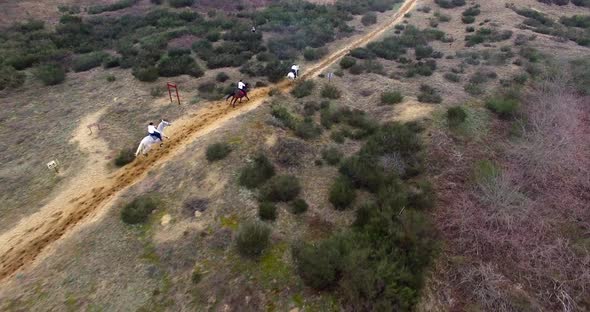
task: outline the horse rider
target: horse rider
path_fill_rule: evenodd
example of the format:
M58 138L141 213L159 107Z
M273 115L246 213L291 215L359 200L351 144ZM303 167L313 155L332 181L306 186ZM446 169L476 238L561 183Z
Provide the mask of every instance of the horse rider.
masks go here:
M299 66L295 64L291 67L291 72L294 74L295 78L299 78L298 77Z
M239 91L243 92L244 96L248 97L247 96L247 85L241 80L240 79L237 85Z
M148 133L154 140L158 139L161 141L159 142L163 142L161 134L156 128L153 123L154 122L150 122L148 126Z

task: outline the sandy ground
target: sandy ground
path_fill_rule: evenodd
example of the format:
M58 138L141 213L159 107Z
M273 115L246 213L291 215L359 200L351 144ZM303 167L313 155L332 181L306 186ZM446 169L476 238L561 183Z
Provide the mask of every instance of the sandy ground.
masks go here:
M172 138L163 149L151 153L146 157L137 160L109 178L100 150L107 145L98 139L88 137L86 125L99 118L102 111L89 115L80 125L73 138L79 142L81 149L90 149L89 166L80 171L80 179L72 179L72 188L69 188L44 207L27 222L22 222L16 227L4 233L0 238L0 279L4 279L47 255L51 254L51 244L61 239L75 227L106 211L117 195L129 187L143 180L151 169L162 167L173 157L185 151L188 144L198 138L218 128L231 119L244 114L260 106L268 96L268 92L273 88L277 88L284 92L289 92L293 85L286 80L276 85L258 89L250 93L251 101L234 109L230 108L223 102L214 102L180 120L175 121L168 134ZM315 77L335 63L351 50L378 38L402 20L403 15L414 7L416 0L407 0L391 19L377 26L370 32L340 49L312 67L302 75L300 79L309 79Z

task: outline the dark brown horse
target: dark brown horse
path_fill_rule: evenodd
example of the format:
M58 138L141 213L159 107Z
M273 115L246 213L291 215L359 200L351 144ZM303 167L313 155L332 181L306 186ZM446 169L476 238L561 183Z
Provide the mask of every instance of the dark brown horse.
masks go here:
M248 90L249 86L246 82L246 86L244 91L240 90L241 89L236 89L230 94L226 97L226 103L231 97L230 106L231 104L234 108L236 103L239 99L240 104L244 96L248 101L250 100L247 95Z

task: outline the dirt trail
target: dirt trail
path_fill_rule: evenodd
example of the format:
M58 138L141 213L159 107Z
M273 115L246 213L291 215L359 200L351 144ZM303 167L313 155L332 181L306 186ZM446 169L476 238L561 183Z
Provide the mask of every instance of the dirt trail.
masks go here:
M42 254L48 254L47 249L75 226L89 219L108 206L120 192L143 179L150 169L158 168L185 150L190 142L223 125L226 121L259 107L267 97L271 87L267 87L254 90L250 93L251 100L233 109L222 101L213 103L196 113L174 122L166 134L171 137L163 149L153 151L146 157L139 158L119 171L111 179L105 175L92 177L85 172L81 176L81 180L73 180L71 190L59 196L43 209L41 214L33 216L7 232L0 237L0 280L4 280L26 266L31 264ZM412 9L417 0L406 0L391 20L378 26L377 28L327 57L304 73L300 79L313 78L343 57L352 49L362 46L382 35L400 21L406 13ZM287 80L272 86L288 93L293 86ZM81 147L91 147L96 149L96 142L81 139ZM94 166L104 168L101 164L94 163L90 168ZM87 118L99 116L94 114Z

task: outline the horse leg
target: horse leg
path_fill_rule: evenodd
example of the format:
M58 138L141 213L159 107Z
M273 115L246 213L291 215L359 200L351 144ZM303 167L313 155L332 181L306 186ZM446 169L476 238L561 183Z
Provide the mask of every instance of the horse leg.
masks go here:
M143 142L140 142L140 143L135 153L135 157L137 157L143 150Z

